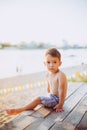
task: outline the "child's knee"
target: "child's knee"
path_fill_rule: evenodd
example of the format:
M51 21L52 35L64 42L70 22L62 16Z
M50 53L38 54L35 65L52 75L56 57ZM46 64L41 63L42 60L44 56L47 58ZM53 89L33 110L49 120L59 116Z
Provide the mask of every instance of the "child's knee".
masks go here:
M36 99L38 103L41 103L41 101L40 97L37 97Z

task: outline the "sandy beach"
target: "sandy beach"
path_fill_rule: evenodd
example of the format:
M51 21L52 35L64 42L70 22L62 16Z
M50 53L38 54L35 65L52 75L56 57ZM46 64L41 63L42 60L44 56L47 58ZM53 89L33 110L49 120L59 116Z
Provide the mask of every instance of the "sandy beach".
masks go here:
M47 72L40 72L38 73L26 75L24 75L8 78L4 79L0 79L0 125L8 119L8 117L5 112L4 110L8 108L14 108L21 107L29 103L30 102L36 97L40 95L42 95L46 93L47 93L46 90L45 73ZM87 65L80 65L82 66L78 66L70 67L62 69L64 73L68 76L72 75L77 72L82 71L87 71Z

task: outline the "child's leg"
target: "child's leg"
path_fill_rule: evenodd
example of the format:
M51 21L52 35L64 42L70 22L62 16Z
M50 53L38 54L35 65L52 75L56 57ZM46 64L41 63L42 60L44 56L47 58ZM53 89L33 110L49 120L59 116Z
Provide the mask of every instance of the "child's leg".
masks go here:
M7 114L11 115L15 115L20 113L26 110L31 110L35 108L35 107L41 103L41 99L39 97L37 98L26 106L21 108L15 109L10 109L6 110Z

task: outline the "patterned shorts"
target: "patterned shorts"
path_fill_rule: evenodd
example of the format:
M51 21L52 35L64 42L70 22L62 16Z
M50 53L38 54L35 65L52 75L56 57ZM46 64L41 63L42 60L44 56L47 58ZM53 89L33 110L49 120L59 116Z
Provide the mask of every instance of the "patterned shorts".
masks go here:
M53 107L59 103L59 97L57 96L55 96L51 94L50 94L46 96L40 96L41 102L44 106L49 107Z

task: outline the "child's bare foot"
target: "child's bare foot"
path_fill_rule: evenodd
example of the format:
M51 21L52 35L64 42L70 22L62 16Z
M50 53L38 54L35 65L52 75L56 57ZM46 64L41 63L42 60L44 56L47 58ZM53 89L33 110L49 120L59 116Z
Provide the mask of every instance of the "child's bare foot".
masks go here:
M16 109L10 109L6 110L7 114L10 115L16 115L22 112L24 110Z

